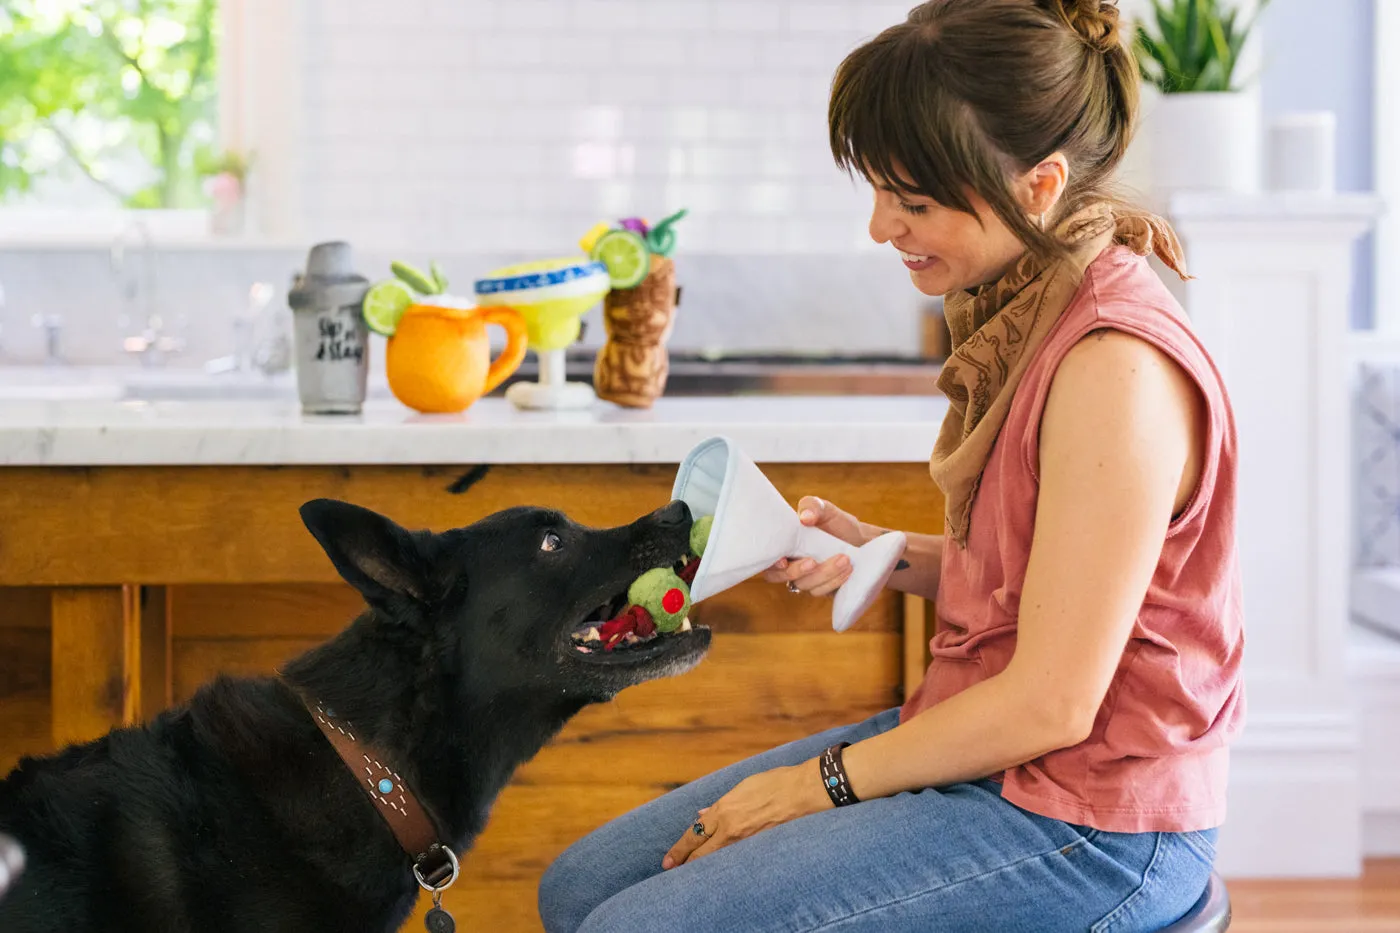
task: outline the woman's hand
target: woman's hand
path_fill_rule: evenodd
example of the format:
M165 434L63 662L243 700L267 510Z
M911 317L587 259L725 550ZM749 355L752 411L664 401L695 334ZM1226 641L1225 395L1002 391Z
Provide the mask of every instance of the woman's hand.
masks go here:
M770 828L834 806L823 788L817 758L797 765L762 772L745 779L710 807L701 810L697 818L705 830L705 835L695 833L689 826L663 859L662 868L667 870L704 856Z
M790 584L789 589L807 592L814 596L826 596L836 591L849 577L852 569L849 557L839 555L820 564L811 558L793 560L784 558L763 574L764 580L775 583ZM857 547L866 543L860 522L852 515L819 498L809 496L800 500L798 508L800 521L806 526L813 526Z

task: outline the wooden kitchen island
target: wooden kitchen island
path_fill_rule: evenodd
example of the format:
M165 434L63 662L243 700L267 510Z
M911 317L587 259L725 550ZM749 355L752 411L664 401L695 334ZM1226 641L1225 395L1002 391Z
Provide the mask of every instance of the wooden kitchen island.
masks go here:
M417 417L396 405L372 403L361 416L312 418L283 402L0 402L0 774L24 754L39 753L145 719L185 699L217 673L262 674L342 628L362 607L299 521L298 507L310 498L335 497L373 508L409 527L447 529L518 504L555 506L587 525L623 524L669 501L677 463L696 442L718 433L734 438L793 504L803 494L819 494L878 525L927 532L941 529L942 506L925 465L946 404L939 398L663 399L652 412L626 412L601 404L588 413L521 413L492 398L459 417ZM613 703L587 709L512 782L446 899L463 930L536 931L535 893L540 873L567 844L614 816L693 778L769 747L897 705L923 672L930 614L923 601L888 593L856 628L839 636L831 630L829 601L794 597L780 588L753 581L697 605L692 618L715 629L711 656L690 674L624 691Z

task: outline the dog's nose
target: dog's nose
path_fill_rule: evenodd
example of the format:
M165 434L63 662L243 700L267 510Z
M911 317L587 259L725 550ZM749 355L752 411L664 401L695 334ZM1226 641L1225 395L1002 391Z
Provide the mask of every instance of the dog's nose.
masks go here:
M676 500L654 513L657 523L664 527L674 527L690 523L692 519L689 507L684 501Z

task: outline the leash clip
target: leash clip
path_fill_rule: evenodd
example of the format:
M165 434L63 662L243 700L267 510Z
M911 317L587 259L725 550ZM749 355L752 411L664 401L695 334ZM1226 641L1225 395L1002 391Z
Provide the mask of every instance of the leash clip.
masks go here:
M435 843L415 860L413 872L418 884L432 895L433 907L425 916L425 923L429 933L455 933L455 922L451 916L442 906L442 893L457 880L459 873L459 863L455 854L450 848ZM444 856L425 876L422 867L425 862L439 854Z
M454 852L448 847L435 843L415 860L413 867L413 873L420 887L436 896L456 882L459 875L459 862ZM422 869L424 863L437 853L446 856L425 874Z

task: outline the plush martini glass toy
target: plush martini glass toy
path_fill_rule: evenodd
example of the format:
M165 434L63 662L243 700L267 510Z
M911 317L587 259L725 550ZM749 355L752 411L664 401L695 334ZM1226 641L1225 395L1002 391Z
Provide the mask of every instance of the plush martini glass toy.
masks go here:
M817 528L806 526L754 463L727 437L712 437L693 448L679 467L671 498L685 502L696 519L692 527L689 557L680 570L661 568L649 571L634 581L628 593L628 606L617 616L577 640L582 649L600 646L605 650L687 627L691 605L751 578L784 558L811 558L822 562L843 553L851 562L852 572L833 600L833 629L845 632L871 607L900 561L908 541L903 532L888 532L858 548Z
M889 532L858 548L819 529L805 525L758 468L730 439L714 436L694 447L679 467L671 498L686 502L692 514L714 516L708 534L704 561L698 565L689 596L694 604L750 578L785 558L811 558L821 562L844 553L850 560L853 571L834 596L833 628L844 632L867 611L884 588L903 554L908 540L902 532Z

